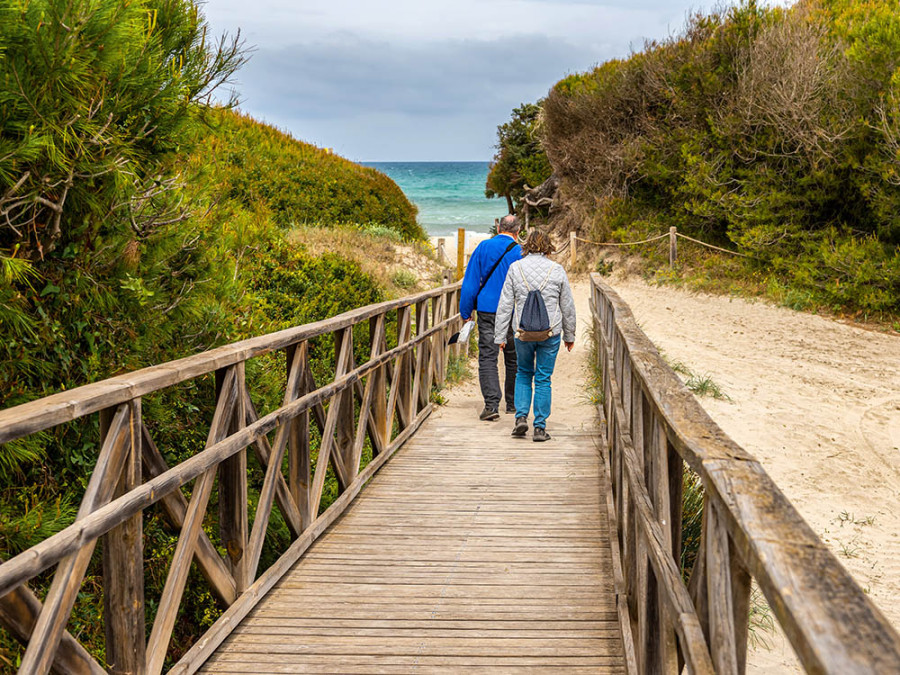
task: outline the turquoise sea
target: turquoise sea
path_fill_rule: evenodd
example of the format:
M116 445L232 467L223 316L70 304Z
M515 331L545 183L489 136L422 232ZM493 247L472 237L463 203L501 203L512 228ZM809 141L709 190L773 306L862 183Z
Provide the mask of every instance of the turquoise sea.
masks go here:
M419 221L430 235L454 235L459 227L478 232L487 232L496 219L506 214L506 204L504 199L488 199L484 197L485 183L490 162L367 162L367 166L373 167L389 176L419 208Z

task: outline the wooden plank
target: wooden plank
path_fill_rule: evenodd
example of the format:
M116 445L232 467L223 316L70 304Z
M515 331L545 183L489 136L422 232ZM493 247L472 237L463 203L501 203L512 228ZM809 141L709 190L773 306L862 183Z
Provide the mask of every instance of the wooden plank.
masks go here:
M711 653L717 672L723 675L738 675L737 651L737 642L734 617L733 598L731 586L731 563L729 555L728 535L717 513L717 509L713 506L707 510L706 574L709 618L709 634Z
M354 443L356 438L354 409L355 405L354 389L350 388L340 393L333 399L332 405L337 406L338 414L335 429L335 444L332 452L333 458L342 469L338 474L339 490L343 491L352 481L356 473L353 468ZM336 378L343 374L347 370L355 369L354 345L352 328L334 333L334 348L335 364L339 363L343 350L347 349L346 370L335 374Z
M279 470L275 475L275 500L289 530L295 539L303 531L304 515L296 503L291 489ZM305 431L305 441L300 440L300 472L292 478L305 477L305 481L298 481L297 488L301 500L305 502L308 489L308 465L305 475L303 471L303 452L305 452L305 463L309 463L308 428L308 413L302 413L307 416L303 422ZM256 440L253 445L258 462L264 471L268 471L272 450L267 438L264 436ZM248 393L245 389L245 402L248 425L254 423L260 418ZM298 417L287 423L289 427L289 436L288 445L296 439Z
M104 619L106 663L110 673L142 675L144 669L145 655L143 540L142 515L137 514L110 531L104 538L102 550ZM142 435L143 427L140 398L131 402L128 421L125 466L113 496L119 496L139 485L142 477ZM101 411L101 437L105 440L114 411Z
M299 669L341 661L334 669L343 672L358 659L405 658L404 653L461 664L463 659L505 671L506 658L534 659L530 665L551 673L575 658L592 658L625 671L606 524L602 518L598 469L600 464L591 434L558 434L559 452L553 457L504 450L517 441L493 438L492 453L484 453L476 438L465 444L446 443L460 432L433 421L416 435L399 458L386 467L336 523L319 539L231 634L205 669L212 670L243 657L257 669L289 667ZM249 655L266 654L259 662Z

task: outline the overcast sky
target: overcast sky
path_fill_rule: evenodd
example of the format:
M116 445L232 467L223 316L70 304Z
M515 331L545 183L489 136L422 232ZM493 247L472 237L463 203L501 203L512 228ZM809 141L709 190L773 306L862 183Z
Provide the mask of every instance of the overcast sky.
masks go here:
M660 39L680 30L689 11L712 6L709 0L356 0L209 0L204 11L215 33L240 31L256 52L239 73L237 85L243 111L286 130L298 138L333 150L355 161L486 160L493 156L497 125L507 120L514 106L543 97L554 83L569 73L585 71L609 59L624 56L648 39Z

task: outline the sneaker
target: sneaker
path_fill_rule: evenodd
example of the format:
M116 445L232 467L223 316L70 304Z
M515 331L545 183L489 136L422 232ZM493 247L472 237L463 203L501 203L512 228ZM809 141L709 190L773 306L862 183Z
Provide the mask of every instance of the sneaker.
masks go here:
M499 413L496 409L492 409L485 407L479 415L479 419L483 421L493 421L499 419Z
M551 436L547 433L545 429L540 427L535 427L533 434L533 442L542 442L550 440Z
M524 438L528 430L528 426L527 417L518 417L516 419L515 426L511 434L511 436L518 438Z

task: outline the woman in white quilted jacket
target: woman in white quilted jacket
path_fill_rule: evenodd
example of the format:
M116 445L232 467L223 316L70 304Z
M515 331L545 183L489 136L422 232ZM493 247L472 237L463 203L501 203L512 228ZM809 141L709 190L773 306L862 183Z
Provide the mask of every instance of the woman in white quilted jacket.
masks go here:
M576 316L574 300L566 273L562 266L546 257L555 251L548 234L538 230L532 230L522 248L524 257L510 266L501 294L496 315L494 342L503 346L507 338L507 328L512 320L518 366L515 391L516 421L511 436L524 438L528 430L528 417L533 403L534 423L533 441L542 442L551 439L545 427L551 410L552 398L551 379L562 340L569 352L574 346L576 330ZM541 326L539 330L523 330L522 318L529 292L538 290L545 307L548 326ZM538 303L534 296L528 304L528 318L543 314L534 312Z

